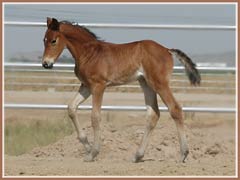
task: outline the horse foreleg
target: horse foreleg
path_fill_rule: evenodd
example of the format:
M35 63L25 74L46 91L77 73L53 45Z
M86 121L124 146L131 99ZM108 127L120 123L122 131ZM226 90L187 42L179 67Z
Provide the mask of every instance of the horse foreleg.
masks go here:
M100 150L101 137L100 132L101 111L102 98L103 98L104 87L100 85L96 85L96 86L92 88L92 104L93 108L92 109L92 113L91 118L94 135L94 140L91 151L85 158L85 161L89 162L94 160L94 159L98 154Z
M83 85L81 85L81 86L78 93L76 94L71 102L68 107L68 110L69 116L71 119L74 125L77 132L77 137L79 140L84 146L87 152L89 152L91 151L91 147L89 143L86 135L84 131L85 129L80 126L77 115L77 109L79 105L80 104L84 102L90 95L91 94L89 88Z
M149 141L150 136L153 130L156 125L160 115L158 107L157 98L156 94L152 88L148 85L144 77L139 78L139 82L143 90L145 99L145 103L147 107L147 124L145 130L144 135L142 139L141 143L133 159L133 162L138 162L143 158L145 150Z

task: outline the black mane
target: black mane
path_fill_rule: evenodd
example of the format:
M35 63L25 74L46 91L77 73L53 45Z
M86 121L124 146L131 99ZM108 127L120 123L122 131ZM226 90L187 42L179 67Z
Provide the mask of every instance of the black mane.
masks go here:
M74 26L80 28L84 30L93 36L95 39L100 40L100 38L94 33L84 26L79 25L78 23L67 21L61 21L60 23L73 25Z

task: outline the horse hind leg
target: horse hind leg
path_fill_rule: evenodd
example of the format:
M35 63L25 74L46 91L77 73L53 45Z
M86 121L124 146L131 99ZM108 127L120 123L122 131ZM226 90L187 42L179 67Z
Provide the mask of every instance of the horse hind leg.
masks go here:
M84 102L90 95L91 94L89 89L86 86L82 85L81 86L78 93L75 95L73 99L68 106L68 112L69 116L71 119L74 125L77 132L77 137L79 140L84 146L86 151L89 152L91 151L91 147L89 143L86 135L84 131L84 128L81 127L79 123L77 115L77 111L78 105Z
M168 83L164 83L166 84L161 84L161 86L158 92L161 98L165 104L168 108L172 118L174 119L177 129L179 139L181 156L181 161L184 163L186 158L189 153L186 137L184 129L183 114L181 106L178 104L173 95L169 87Z
M145 99L145 103L147 107L147 124L145 130L144 135L140 144L133 159L133 162L139 162L144 156L145 150L149 141L150 136L153 130L156 125L159 118L160 114L158 107L157 98L156 94L152 88L148 85L144 77L142 75L139 79L140 86L142 87L144 94Z

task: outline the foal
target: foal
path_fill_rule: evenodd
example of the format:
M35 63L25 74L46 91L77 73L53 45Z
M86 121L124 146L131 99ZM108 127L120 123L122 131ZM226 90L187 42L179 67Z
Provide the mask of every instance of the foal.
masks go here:
M85 148L87 153L84 161L93 161L99 152L100 148L100 116L103 94L106 87L111 86L124 84L134 80L138 80L143 90L145 98L145 103L147 107L147 125L140 145L133 159L133 162L138 162L142 159L152 131L156 125L160 115L157 100L157 93L161 98L168 108L170 113L176 124L180 143L181 161L184 162L189 152L185 136L182 109L175 99L169 87L169 81L173 68L173 55L175 55L185 67L187 75L192 85L199 85L201 79L199 73L194 64L188 56L181 51L176 49L169 49L151 40L145 40L133 42L125 44L115 44L99 40L94 34L84 27L72 24L65 21L59 22L53 18L47 18L47 30L44 39L44 44L45 48L42 63L44 68L51 68L65 47L70 51L75 60L75 74L82 83L78 92L68 107L69 115L73 122L76 129L78 138ZM92 94L92 111L91 120L94 133L94 141L91 147L85 134L84 129L79 123L76 112L79 104L85 101Z

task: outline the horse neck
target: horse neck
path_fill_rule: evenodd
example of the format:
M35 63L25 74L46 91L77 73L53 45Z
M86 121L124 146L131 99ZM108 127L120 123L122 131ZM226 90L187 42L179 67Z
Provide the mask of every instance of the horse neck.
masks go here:
M90 33L83 29L79 27L74 27L73 25L63 24L62 23L61 30L61 31L64 35L67 41L66 45L68 49L74 58L75 60L79 59L80 55L83 53L84 49L82 48L83 46L83 44L94 41L97 41L97 39L90 34Z

